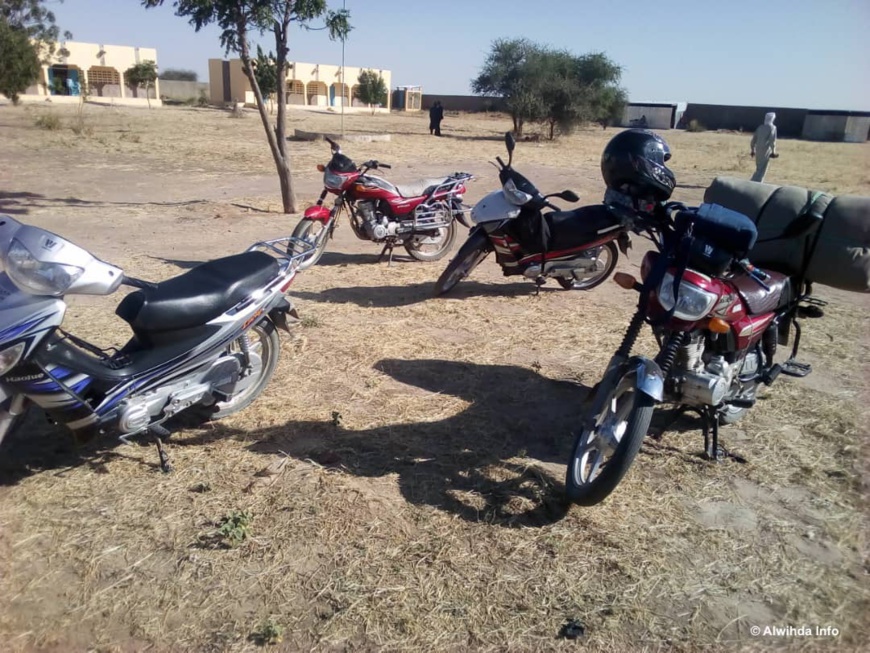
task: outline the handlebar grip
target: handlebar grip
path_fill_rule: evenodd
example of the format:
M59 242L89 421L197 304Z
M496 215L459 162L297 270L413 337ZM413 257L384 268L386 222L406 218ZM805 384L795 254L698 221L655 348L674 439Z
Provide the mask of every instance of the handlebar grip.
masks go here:
M377 167L382 168L391 169L391 165L383 163L377 163Z
M498 156L496 156L496 161L504 168L506 167L502 159Z

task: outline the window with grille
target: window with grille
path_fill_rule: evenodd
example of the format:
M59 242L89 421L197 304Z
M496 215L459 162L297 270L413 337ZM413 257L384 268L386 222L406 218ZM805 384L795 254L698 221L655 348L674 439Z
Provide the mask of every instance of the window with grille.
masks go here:
M120 85L120 74L116 69L109 67L101 67L93 66L88 71L88 83L91 85L102 85L113 84Z
M287 85L287 91L291 94L295 94L304 95L305 91L305 87L304 83L298 80L288 80Z

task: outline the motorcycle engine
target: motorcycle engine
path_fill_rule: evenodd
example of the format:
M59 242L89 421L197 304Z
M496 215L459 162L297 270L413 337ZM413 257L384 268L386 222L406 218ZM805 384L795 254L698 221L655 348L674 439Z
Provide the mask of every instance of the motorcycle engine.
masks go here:
M362 201L357 203L357 210L362 222L367 235L372 241L379 241L383 240L389 236L395 235L396 229L395 223L391 223L385 215L378 210L374 202L368 201Z
M679 392L683 403L696 406L716 406L722 402L731 386L735 369L720 355L705 355L703 338L696 336L691 342L682 347L678 354L677 367L680 371L677 376Z

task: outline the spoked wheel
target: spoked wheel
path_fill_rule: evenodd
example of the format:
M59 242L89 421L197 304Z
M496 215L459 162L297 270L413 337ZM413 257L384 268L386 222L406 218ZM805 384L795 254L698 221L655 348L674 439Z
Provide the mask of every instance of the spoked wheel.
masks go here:
M590 277L583 279L569 279L562 277L557 277L558 282L565 290L589 290L601 284L610 276L614 269L618 260L619 253L616 244L613 241L591 250L590 254L594 252L596 259L596 265L597 271Z
M635 373L630 373L622 377L609 394L595 418L592 427L586 426L578 436L568 467L566 479L566 494L571 501L580 505L590 506L601 502L613 491L629 469L641 446L649 426L654 408L654 399L637 390Z
M209 419L219 419L237 412L247 407L262 393L275 371L280 351L280 341L274 325L270 320L263 319L242 337L247 339L248 358L251 366L235 384L228 399L224 401L215 401L198 407L200 414ZM233 355L238 357L240 361L244 359L244 343L241 337L230 345L225 355Z
M309 268L316 264L320 259L325 251L326 246L329 234L329 228L326 223L319 220L315 220L304 218L298 224L293 233L293 237L301 240L311 246L315 249L301 261L297 270L304 270ZM294 254L293 243L288 248L288 254Z
M449 225L428 233L412 236L404 244L406 251L415 259L421 261L436 261L444 257L453 245L456 235L456 223L454 219Z
M485 233L477 232L470 237L463 245L457 254L440 276L436 283L435 290L436 296L444 294L448 292L471 273L486 257L490 252L488 239Z

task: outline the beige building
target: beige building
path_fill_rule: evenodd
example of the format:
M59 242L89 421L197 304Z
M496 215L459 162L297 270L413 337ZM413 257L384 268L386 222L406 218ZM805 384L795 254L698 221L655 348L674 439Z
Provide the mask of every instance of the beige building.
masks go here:
M138 63L149 60L157 62L157 49L76 42L67 41L56 46L54 54L47 64L43 64L39 79L20 96L22 101L28 101L79 102L83 91L87 91L88 101L132 105L147 105L149 97L152 106L160 105L159 80L146 92L144 88L133 88L124 81L124 71Z
M285 86L286 98L289 105L316 107L328 107L369 108L354 97L359 74L366 68L345 66L342 74L342 67L336 65L289 62ZM241 59L228 60L209 59L209 84L212 103L242 102L246 105L255 106L256 102L249 82L243 71ZM373 69L383 77L388 90L391 85L391 71L382 69ZM391 95L387 92L386 105L376 110L389 112Z

